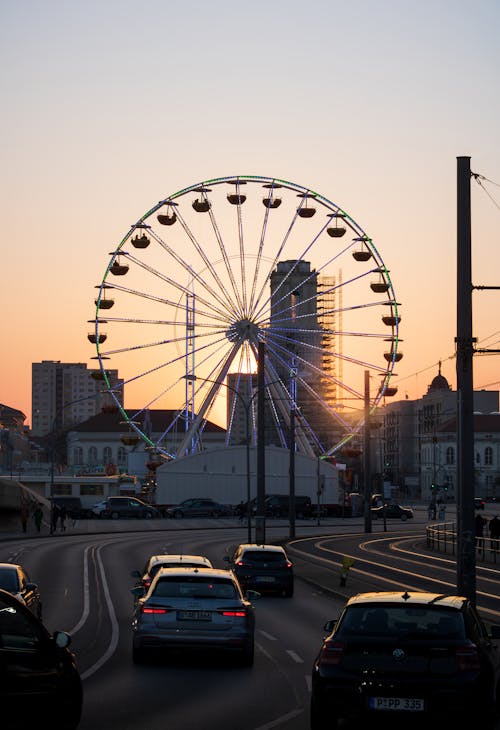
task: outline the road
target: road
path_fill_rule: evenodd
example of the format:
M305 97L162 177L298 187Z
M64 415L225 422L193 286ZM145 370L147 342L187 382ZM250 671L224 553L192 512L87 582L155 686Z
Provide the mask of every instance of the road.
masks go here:
M138 730L193 730L269 730L273 729L308 730L309 724L310 673L314 655L321 641L325 620L337 616L347 595L366 589L400 589L416 587L452 592L455 570L452 557L430 555L423 549L423 520L416 519L414 524L393 523L386 534L377 524L372 533L344 534L357 528L344 522L334 528L308 527L289 546L297 578L293 599L264 597L257 601L256 659L253 668L238 668L219 656L208 660L172 661L137 667L131 661L131 570L142 568L149 554L161 552L192 552L207 555L217 567L224 567L223 555L237 543L246 541L246 527L209 528L209 521L199 520L197 529L169 529L164 520L158 531L150 523L138 532L139 525L109 533L59 535L55 538L33 537L0 542L0 561L22 562L40 586L44 605L44 620L49 630L62 629L70 631L84 685L84 710L80 730ZM498 571L492 566L481 571L479 603L492 621L500 621ZM339 585L339 566L343 555L350 555L355 559L344 588ZM268 534L268 542L287 537L286 524Z

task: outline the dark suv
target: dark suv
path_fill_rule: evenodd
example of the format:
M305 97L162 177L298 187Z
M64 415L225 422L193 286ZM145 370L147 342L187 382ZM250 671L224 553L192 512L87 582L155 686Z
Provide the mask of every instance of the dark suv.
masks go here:
M231 556L225 556L224 560L229 563L229 568L236 576L244 592L249 589L253 589L261 593L275 593L289 597L293 596L294 581L293 565L288 558L283 547L275 545L263 545L247 543L239 545Z
M489 634L475 607L465 597L421 592L405 592L362 593L349 598L338 620L328 621L324 627L328 633L313 664L311 706L311 730L323 730L336 728L340 719L384 720L389 717L397 718L402 728L409 719L418 720L418 727L427 727L430 719L440 719L444 726L464 727L462 721L472 710L481 720L481 726L492 730L500 698L500 656L494 641L500 639L500 626L491 626Z

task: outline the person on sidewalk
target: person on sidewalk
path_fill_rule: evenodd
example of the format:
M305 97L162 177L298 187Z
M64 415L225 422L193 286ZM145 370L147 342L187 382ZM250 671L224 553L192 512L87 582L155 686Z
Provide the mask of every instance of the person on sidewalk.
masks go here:
M43 512L39 504L37 506L34 511L33 516L37 531L40 532L41 530L41 525L43 516Z
M491 552L497 552L499 547L500 531L500 520L496 514L489 522L490 547Z

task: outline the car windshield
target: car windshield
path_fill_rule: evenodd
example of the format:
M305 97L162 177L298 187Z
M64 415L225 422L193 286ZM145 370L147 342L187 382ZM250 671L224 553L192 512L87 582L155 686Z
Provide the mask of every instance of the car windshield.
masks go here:
M243 557L243 561L268 563L273 562L277 563L282 562L286 560L285 556L281 553L277 552L259 551L250 551L244 553Z
M176 598L200 598L209 599L214 598L218 599L225 598L232 599L237 597L237 592L233 582L225 579L206 577L186 578L177 576L170 578L162 579L158 581L152 595L155 598L159 597Z
M5 568L0 568L0 588L12 593L13 592L18 592L19 590L18 576L16 570Z
M459 611L427 606L413 606L403 605L399 606L366 604L351 606L347 608L339 625L340 636L368 635L393 636L415 636L432 639L438 637L444 638L463 639L465 635L465 629L462 615Z

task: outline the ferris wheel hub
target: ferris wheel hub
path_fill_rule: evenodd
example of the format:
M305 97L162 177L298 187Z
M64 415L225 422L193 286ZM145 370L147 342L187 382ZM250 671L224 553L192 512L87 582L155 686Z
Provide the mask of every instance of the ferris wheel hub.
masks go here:
M241 342L248 341L256 343L258 340L259 326L247 318L242 318L232 324L226 332L227 339L232 342Z

